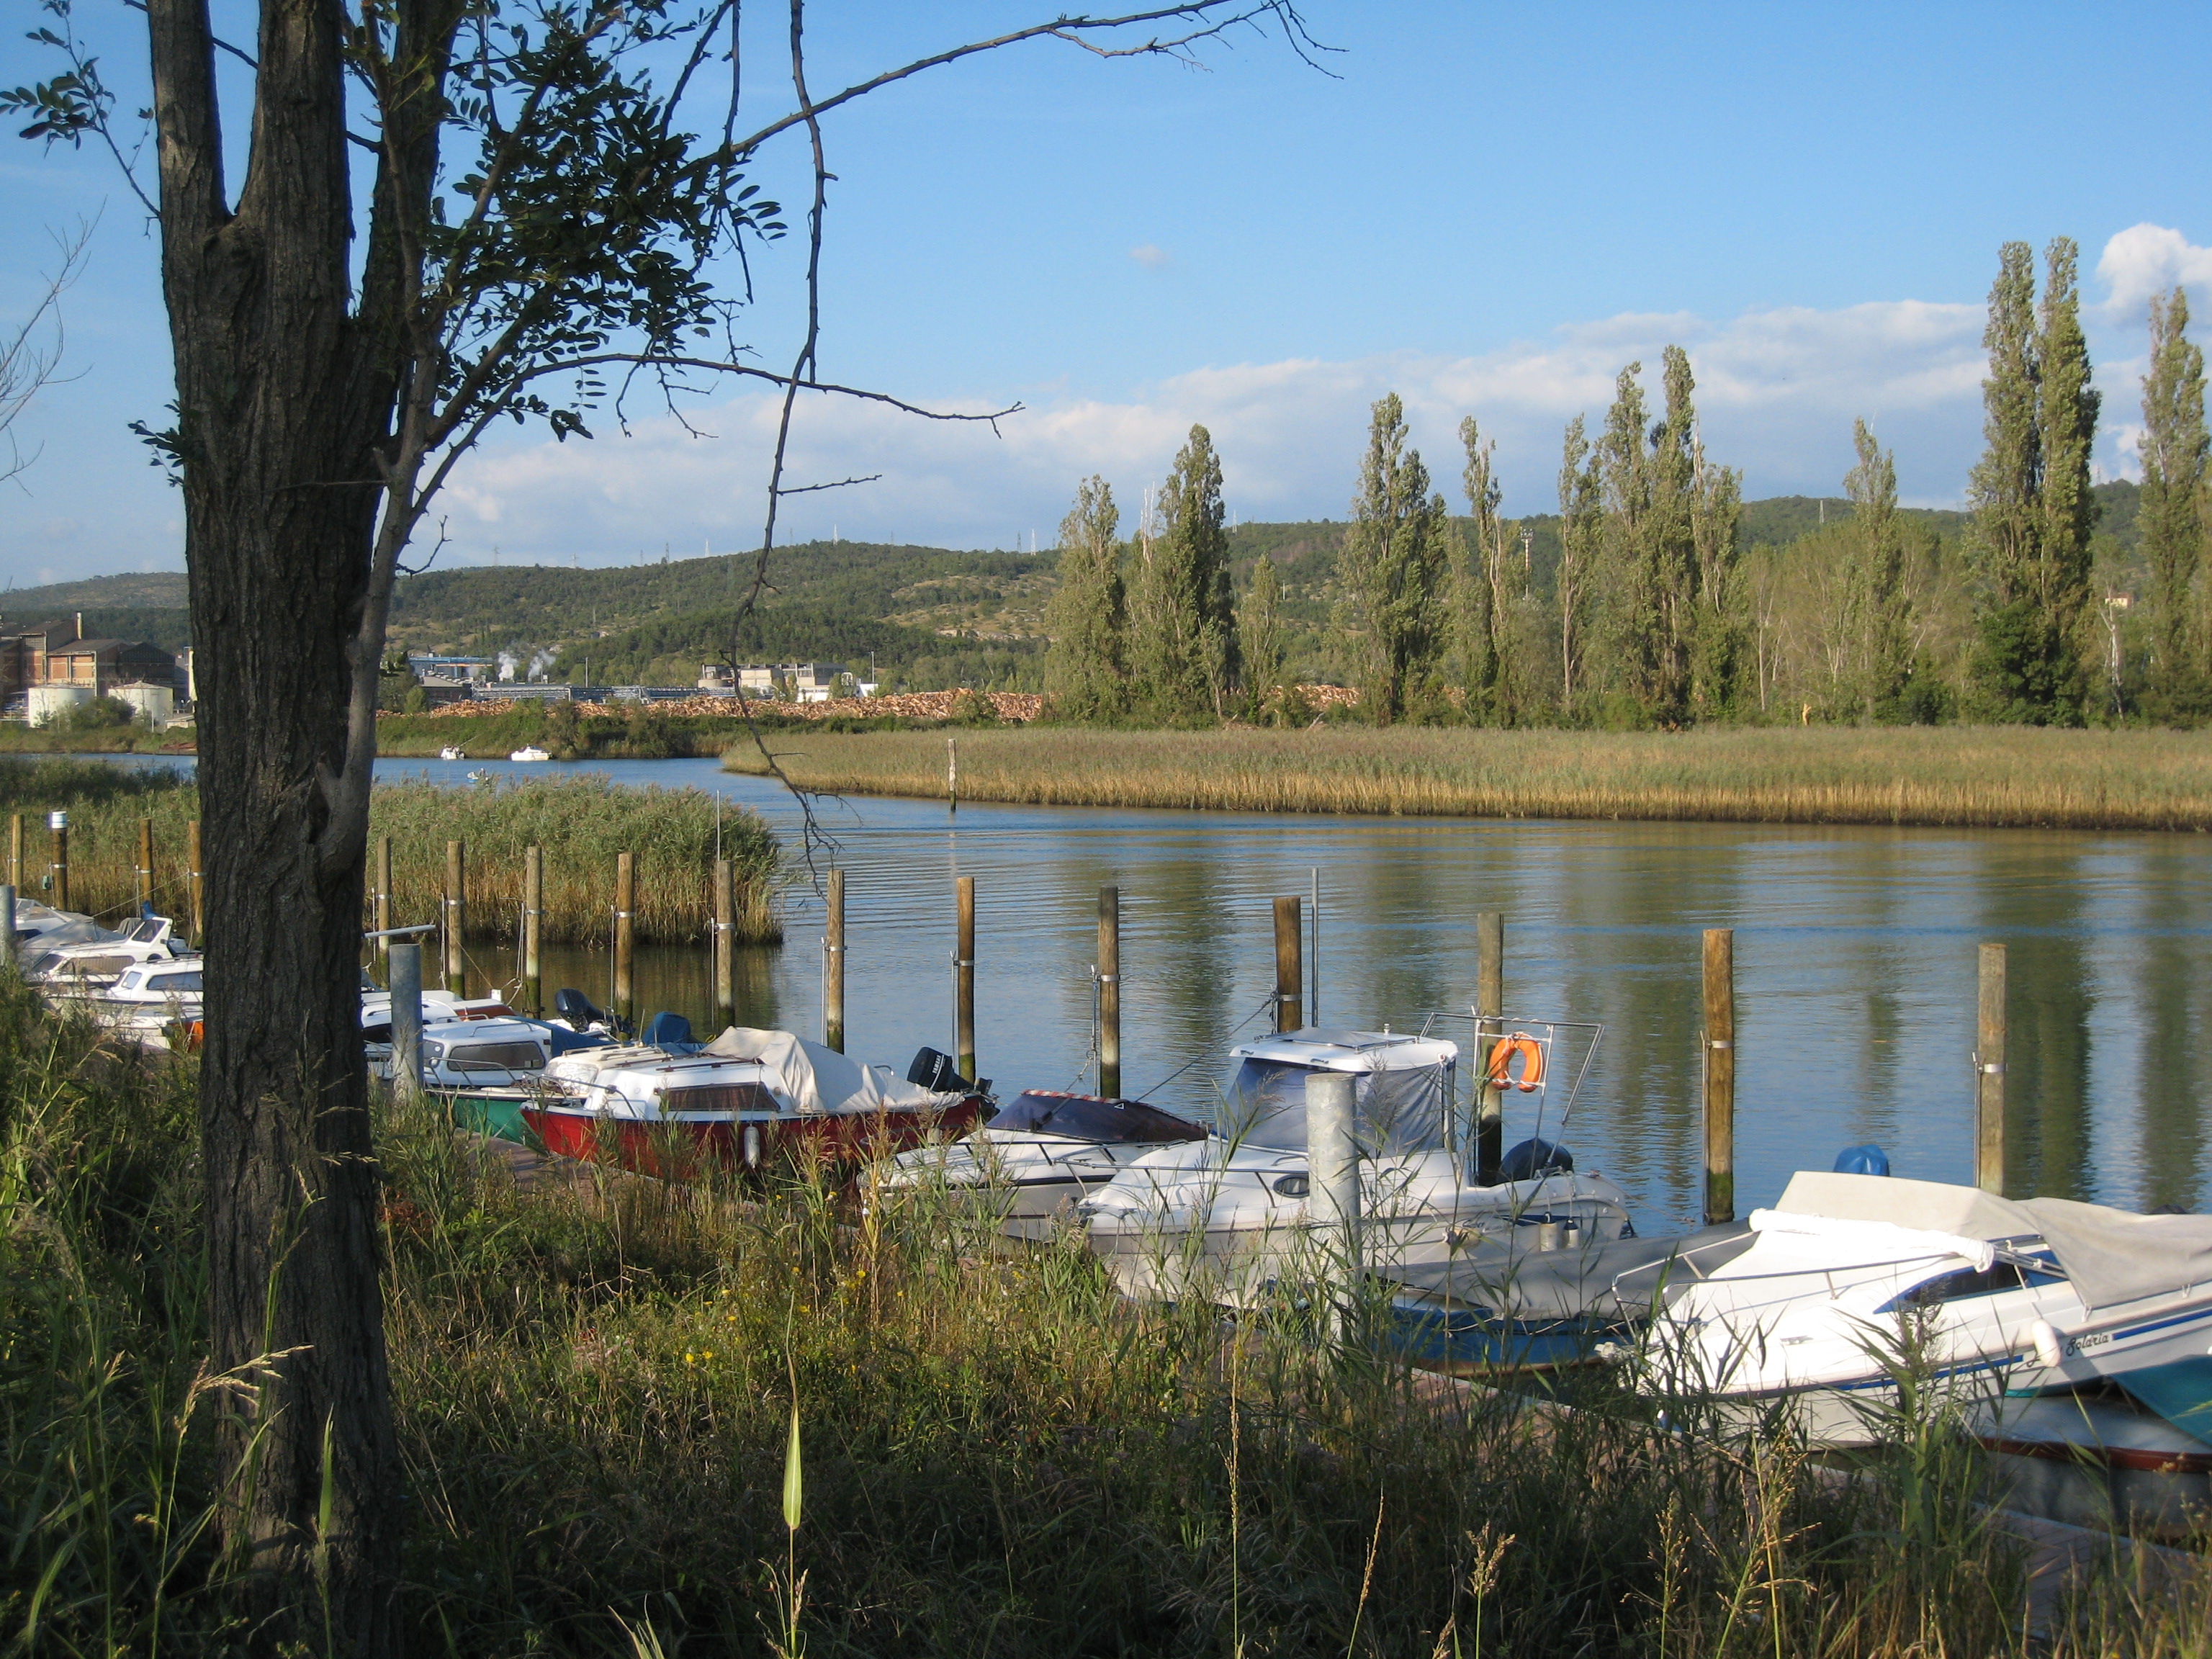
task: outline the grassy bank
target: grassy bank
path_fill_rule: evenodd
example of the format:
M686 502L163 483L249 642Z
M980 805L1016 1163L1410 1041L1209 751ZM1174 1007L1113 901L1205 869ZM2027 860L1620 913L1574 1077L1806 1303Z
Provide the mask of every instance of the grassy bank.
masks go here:
M1328 1354L1295 1320L1248 1322L1231 1340L1204 1310L1142 1313L1120 1304L1079 1249L1005 1255L939 1195L923 1191L866 1213L803 1178L744 1192L629 1182L524 1192L429 1117L385 1116L390 1354L410 1514L400 1601L410 1653L628 1656L714 1652L1065 1658L1096 1655L1710 1656L2027 1654L2019 1559L1970 1504L1977 1474L1955 1443L1931 1436L1887 1460L1886 1485L1824 1482L1783 1438L1720 1452L1599 1381L1565 1417L1504 1397L1432 1388L1376 1353ZM200 1309L191 1062L125 1063L0 985L0 1141L10 1262L0 1283L0 1486L11 1534L0 1559L0 1605L16 1651L209 1655L236 1650L228 1563L216 1547ZM2145 1586L2109 1577L2092 1582L2034 1650L2063 1658L2200 1652L2208 1627L2208 1581ZM803 1449L799 1526L785 1529L786 1453L795 1404Z
M1181 732L1047 728L978 730L958 738L961 798L978 801L1287 812L2197 830L2212 828L2212 733L2146 731L2070 732L2016 727L1709 730L1669 734L1334 726L1292 732L1240 729ZM779 740L784 768L801 786L839 792L943 797L946 781L943 734L802 732ZM738 746L724 761L733 771L759 770L758 757Z
M396 925L436 920L445 878L447 841L459 837L468 845L467 886L471 936L513 938L520 911L524 849L533 843L544 848L545 940L556 944L604 944L613 905L616 854L627 849L637 856L636 933L641 942L679 942L703 938L712 915L712 870L718 830L716 799L701 789L623 789L599 776L580 776L456 788L421 782L380 785L372 794L371 836L392 836ZM25 814L25 893L51 899L52 842L44 815L58 807L70 812L70 905L112 921L133 908L138 820L150 817L155 828L155 908L179 918L190 915L185 863L188 824L200 815L196 787L173 771L132 774L96 762L0 762L0 814ZM774 904L778 856L773 836L754 814L725 807L720 815L720 847L736 866L738 939L771 944L781 937Z

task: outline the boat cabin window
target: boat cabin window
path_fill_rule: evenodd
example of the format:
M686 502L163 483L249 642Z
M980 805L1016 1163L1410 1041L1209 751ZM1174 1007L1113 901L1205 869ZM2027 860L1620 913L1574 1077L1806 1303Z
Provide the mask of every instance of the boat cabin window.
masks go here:
M198 994L202 991L202 974L198 969L186 971L151 975L146 980L145 986L148 990L161 994Z
M1908 1290L1892 1300L1882 1311L1889 1311L1905 1307L1927 1307L1993 1294L2021 1287L2057 1282L2058 1274L2029 1270L2024 1274L2021 1266L2008 1261L1996 1261L1987 1271L1963 1268L1935 1276Z
M458 1072L486 1071L533 1071L544 1068L546 1054L535 1042L518 1042L460 1044L449 1048L445 1062L447 1068Z
M1355 1115L1362 1152L1370 1155L1401 1154L1441 1149L1450 1090L1448 1065L1356 1073ZM1315 1069L1289 1062L1246 1059L1227 1083L1221 1133L1257 1148L1303 1152L1306 1148L1305 1084Z
M667 1089L660 1101L663 1115L700 1113L773 1112L779 1110L775 1099L764 1086L757 1083L697 1085Z
M1048 1133L1103 1144L1161 1144L1204 1139L1207 1132L1201 1127L1141 1102L1048 1091L1028 1091L1019 1096L990 1121L992 1129Z
M27 975L34 976L51 971L63 959L58 952L48 951L40 954L32 960L25 970Z
M58 957L58 971L66 976L76 977L103 976L120 974L134 964L137 959L127 956L95 956L73 957Z
M126 940L133 943L149 944L159 942L167 923L158 918L142 918L125 930L123 936Z

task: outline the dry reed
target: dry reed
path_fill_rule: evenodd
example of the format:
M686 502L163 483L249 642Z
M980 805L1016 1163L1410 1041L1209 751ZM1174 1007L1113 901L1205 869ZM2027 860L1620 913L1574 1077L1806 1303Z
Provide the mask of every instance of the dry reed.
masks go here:
M2176 830L2212 828L2212 733L2133 730L2072 732L2025 728L1741 728L1652 734L1334 726L1296 732L1240 729L1182 732L1043 728L963 732L959 738L959 793L963 800L1267 812ZM844 793L942 796L945 787L945 738L919 732L795 734L779 744L785 769L799 786ZM736 749L723 762L732 771L757 770L757 757Z

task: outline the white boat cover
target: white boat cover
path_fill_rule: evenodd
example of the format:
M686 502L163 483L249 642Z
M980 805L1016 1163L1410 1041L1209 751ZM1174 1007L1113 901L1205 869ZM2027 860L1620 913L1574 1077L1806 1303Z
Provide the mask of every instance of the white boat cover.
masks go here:
M802 1113L872 1113L880 1109L905 1110L950 1107L963 1097L958 1093L941 1093L894 1078L886 1066L865 1066L836 1051L784 1031L731 1026L702 1050L706 1055L759 1062Z
M1881 1222L1905 1228L1982 1240L2039 1236L2051 1249L2087 1306L2096 1310L2212 1283L2212 1216L2142 1214L2054 1197L2008 1200L1972 1188L1896 1178L1808 1171L1795 1175L1775 1211L1841 1220Z

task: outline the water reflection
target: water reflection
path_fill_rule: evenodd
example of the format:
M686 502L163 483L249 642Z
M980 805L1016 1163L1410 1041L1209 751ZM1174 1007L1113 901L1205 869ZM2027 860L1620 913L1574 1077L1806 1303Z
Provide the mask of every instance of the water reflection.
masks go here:
M1975 946L1988 939L2010 946L2009 1177L2014 1190L2192 1207L2204 1189L2207 1152L2196 1048L2207 1026L2208 841L2184 836L1285 817L964 806L953 824L939 803L855 800L829 814L848 875L850 1048L902 1068L918 1045L950 1046L954 876L977 878L979 1048L982 1070L1006 1084L1059 1087L1089 1077L1097 887L1122 889L1124 1082L1176 1110L1205 1112L1225 1046L1255 1028L1272 986L1272 897L1323 886L1322 1012L1325 1022L1406 1025L1473 999L1477 912L1507 915L1507 1006L1515 1012L1603 1022L1606 1041L1567 1138L1581 1160L1619 1179L1652 1220L1692 1216L1699 1197L1699 930L1737 929L1740 1206L1771 1202L1794 1169L1826 1166L1844 1144L1879 1140L1901 1174L1971 1179ZM820 902L802 884L790 893L787 945L741 958L741 1018L815 1034L820 1026ZM708 763L602 763L618 781L700 784L791 826L792 805L769 785L721 775ZM704 948L641 954L641 1000L708 1022L708 959ZM605 952L549 956L548 979L605 995ZM379 770L451 779L485 765L392 761ZM1509 1136L1534 1127L1518 1097L1509 1104Z

